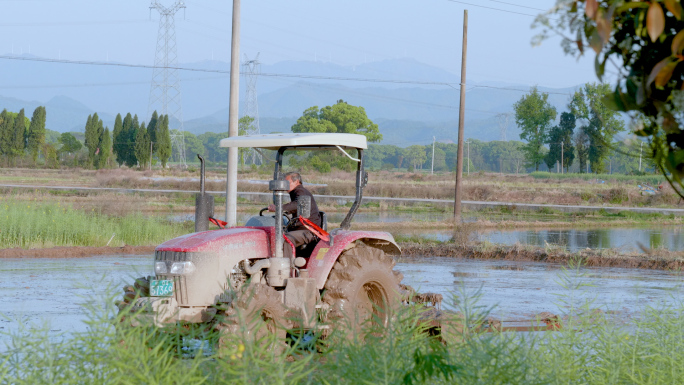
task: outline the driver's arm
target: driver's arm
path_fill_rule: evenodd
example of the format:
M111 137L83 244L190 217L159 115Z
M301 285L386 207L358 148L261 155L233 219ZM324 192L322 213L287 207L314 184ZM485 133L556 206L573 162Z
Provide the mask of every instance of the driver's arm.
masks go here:
M286 213L295 214L297 210L297 202L295 201L293 201L283 205L283 212Z
M288 203L283 205L283 213L288 213L292 214L296 213L297 207L297 206L296 202L290 202ZM276 206L273 204L269 204L268 207L268 211L271 212L275 212Z

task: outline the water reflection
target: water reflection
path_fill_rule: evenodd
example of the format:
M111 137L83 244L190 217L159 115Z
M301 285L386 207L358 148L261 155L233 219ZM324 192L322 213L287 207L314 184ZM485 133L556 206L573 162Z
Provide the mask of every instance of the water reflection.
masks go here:
M678 226L676 227L648 228L599 228L595 229L511 230L481 230L472 232L470 239L478 241L486 241L497 244L511 245L517 243L544 247L548 245L555 245L563 247L572 252L588 248L593 249L605 249L614 248L624 252L643 252L642 247L652 249L665 249L673 251L684 251L684 227ZM406 232L400 235L426 237L424 238L445 241L453 239L455 235L448 231L430 231L420 232ZM456 239L464 239L460 234Z

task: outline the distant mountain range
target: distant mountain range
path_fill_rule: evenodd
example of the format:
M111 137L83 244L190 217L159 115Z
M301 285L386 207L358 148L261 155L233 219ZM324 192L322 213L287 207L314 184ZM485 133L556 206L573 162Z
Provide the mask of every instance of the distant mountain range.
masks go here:
M316 105L320 107L333 104L341 99L353 105L363 106L371 119L378 124L384 137L383 142L402 146L432 142L432 136L441 142L456 141L459 97L459 75L409 59L396 59L351 66L342 66L321 62L285 62L262 66L257 85L261 132L287 132L306 108ZM24 107L28 116L39 105L46 105L48 128L61 132L83 130L88 115L96 112L111 129L117 113L135 112L142 120L147 119L151 69L116 66L99 66L1 59L0 64L0 108L16 111ZM209 131L227 133L228 111L228 62L205 61L178 65L192 70L180 70L184 123L184 130L197 134ZM530 87L521 85L486 82L469 82L466 97L465 137L483 140L500 140L500 130L495 114L513 112L513 105ZM550 92L549 100L561 113L575 88L547 89L539 87L541 91ZM519 131L511 119L507 132L507 139L519 139ZM240 97L244 99L246 78L242 75ZM224 71L220 73L205 72L214 70ZM450 83L450 86L429 83Z

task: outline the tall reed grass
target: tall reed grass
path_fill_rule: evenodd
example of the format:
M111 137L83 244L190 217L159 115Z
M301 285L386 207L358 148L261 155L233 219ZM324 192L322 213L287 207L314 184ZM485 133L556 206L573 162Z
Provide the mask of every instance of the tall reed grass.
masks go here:
M14 247L29 248L60 246L104 246L111 240L110 246L135 245L152 245L190 231L189 225L180 223L172 223L138 213L121 217L117 217L100 214L94 211L88 212L73 209L60 203L48 204L37 201L17 201L10 199L0 202L0 248L10 248Z
M637 317L619 320L612 315L591 309L591 303L578 303L572 294L560 299L560 304L567 312L561 319L562 329L558 331L527 333L485 333L479 326L492 310L478 306L478 294L468 295L463 291L455 302L460 327L449 330L445 344L429 335L418 308L405 308L385 330L371 328L354 335L335 333L312 349L295 341L281 353L268 350L269 344L249 342L235 335L225 350L219 350L211 342L218 340L210 329L178 328L164 333L153 327L121 328L113 304L114 295L103 302L86 304L88 331L55 337L50 335L48 326L34 330L16 330L2 337L10 343L0 349L0 383L17 384L224 384L566 384L633 384L680 383L684 375L684 303L677 306L645 306ZM570 268L560 279L561 284L575 290L582 290Z

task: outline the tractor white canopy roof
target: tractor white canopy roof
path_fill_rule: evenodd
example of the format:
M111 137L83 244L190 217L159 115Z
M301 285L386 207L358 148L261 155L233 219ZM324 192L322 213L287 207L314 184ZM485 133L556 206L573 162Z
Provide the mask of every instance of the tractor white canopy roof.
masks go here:
M270 134L239 136L222 139L220 142L220 147L238 147L261 148L276 150L282 147L311 146L337 146L345 148L367 149L367 141L365 135L353 134L331 133L285 133L281 134Z

